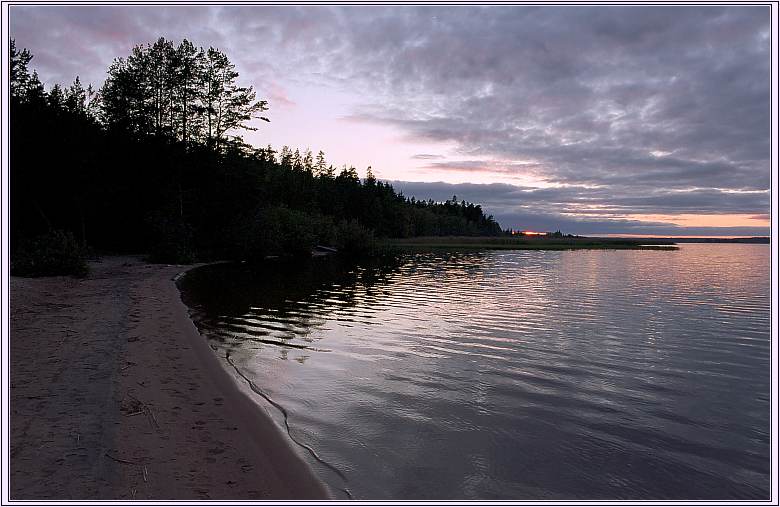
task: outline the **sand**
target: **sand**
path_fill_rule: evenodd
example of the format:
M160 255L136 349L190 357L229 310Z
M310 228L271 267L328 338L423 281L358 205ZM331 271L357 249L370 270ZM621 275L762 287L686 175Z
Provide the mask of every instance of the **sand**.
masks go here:
M291 446L288 438L220 363L190 319L172 278L187 267L146 264L134 257L108 257L91 264L91 274L85 279L58 277L29 279L11 277L11 303L10 494L10 499L327 499L326 489Z

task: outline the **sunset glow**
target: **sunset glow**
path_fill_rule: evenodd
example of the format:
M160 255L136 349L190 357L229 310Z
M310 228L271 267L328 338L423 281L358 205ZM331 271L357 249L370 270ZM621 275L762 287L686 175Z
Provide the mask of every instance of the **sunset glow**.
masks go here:
M677 215L630 215L628 218L632 219L665 222L683 227L769 227L771 222L768 215L738 214L681 214Z

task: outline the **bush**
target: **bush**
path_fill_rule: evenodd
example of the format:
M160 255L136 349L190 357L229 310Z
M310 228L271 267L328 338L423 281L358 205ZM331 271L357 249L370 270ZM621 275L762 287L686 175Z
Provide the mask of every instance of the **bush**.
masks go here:
M308 220L309 220L310 227L315 236L317 245L329 246L332 247L336 245L338 233L338 229L333 221L331 217L316 213L314 214L309 214Z
M283 206L273 206L261 209L255 216L238 221L229 232L231 246L229 255L237 260L259 261L268 256L310 257L315 245L333 246L348 256L365 256L375 254L378 250L377 243L373 231L361 225L357 220L343 221L336 225L330 217L317 213L309 213L290 209Z
M73 275L84 278L88 273L88 266L85 259L86 255L85 248L80 245L71 232L59 230L52 230L34 238L22 242L16 250L11 260L11 274L18 276L26 276L30 277L39 276Z
M342 221L338 226L337 235L337 246L340 252L349 256L366 256L375 254L377 251L377 243L373 231L363 226L356 220Z
M176 216L157 215L147 219L154 238L149 258L149 262L180 264L189 264L193 262L194 256L191 246L193 236L192 227Z
M312 225L312 216L304 212L289 209L282 206L274 206L261 209L252 218L246 219L234 227L231 235L233 239L232 255L235 259L254 261L262 260L267 256L289 256L298 257L309 256L318 239L317 231Z
M259 231L259 237L265 251L270 255L287 255L298 257L310 256L316 241L316 236L310 224L306 213L281 207L271 207L262 212L258 221Z

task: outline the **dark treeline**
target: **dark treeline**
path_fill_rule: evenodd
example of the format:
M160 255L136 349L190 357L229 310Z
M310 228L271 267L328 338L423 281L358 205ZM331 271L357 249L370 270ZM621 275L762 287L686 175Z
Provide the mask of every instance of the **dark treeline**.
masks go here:
M25 248L40 248L43 234L68 248L92 248L100 251L149 252L160 261L225 258L251 259L283 254L308 254L315 244L334 246L348 253L371 253L377 238L441 235L499 235L501 227L477 205L453 199L443 203L408 199L375 178L370 168L362 181L353 167L335 168L326 162L324 153L283 149L249 147L237 133L255 119L268 109L267 101L257 100L254 89L237 84L238 74L225 54L213 48L196 48L186 39L177 46L161 38L153 44L136 47L128 57L115 59L100 90L83 87L78 78L67 88L55 85L47 92L30 65L32 54L11 44L11 226L12 258L20 272Z

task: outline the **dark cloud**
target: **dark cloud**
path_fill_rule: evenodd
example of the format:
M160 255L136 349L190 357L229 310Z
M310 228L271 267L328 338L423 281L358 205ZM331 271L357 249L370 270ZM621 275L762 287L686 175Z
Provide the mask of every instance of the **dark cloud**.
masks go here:
M403 85L418 93L426 93L427 107L414 98L405 105L393 100L393 109L369 104L357 115L365 120L392 124L406 131L410 138L457 142L468 155L495 156L504 160L533 160L540 168L531 170L559 183L609 185L631 179L636 187L655 189L661 186L678 188L767 189L769 184L770 123L768 12L766 8L597 7L551 8L484 9L475 13L471 24L464 15L420 38L407 59L389 60L382 82L389 93ZM382 46L378 59L396 54L391 48ZM486 173L496 168L484 166Z
M538 178L556 187L541 189L462 188L477 200L497 207L495 214L511 222L533 216L533 205L545 216L564 217L582 231L597 209L602 224L634 230L658 225L619 222L619 214L728 213L767 214L770 179L770 8L766 6L315 6L212 6L29 6L11 6L11 35L35 54L34 64L48 82L70 82L78 72L84 81L99 84L112 57L127 54L132 46L162 36L223 48L234 58L243 77L283 103L286 95L275 83L306 83L363 97L361 105L344 114L351 119L395 126L411 141L440 141L456 147L457 156L444 158L424 153L412 157L416 161L429 161L428 171L491 174ZM445 191L441 184L431 184L430 192Z
M604 213L641 214L658 214L661 209L673 214L746 214L755 215L769 208L769 191L749 192L730 192L707 189L690 190L675 192L657 191L649 194L631 193L630 187L622 187L616 192L612 189L573 186L542 188L530 188L500 183L488 184L391 181L394 187L408 197L427 198L442 201L456 195L471 202L478 202L498 208L525 207L540 209L547 207L558 211L578 212L589 205L596 206Z

